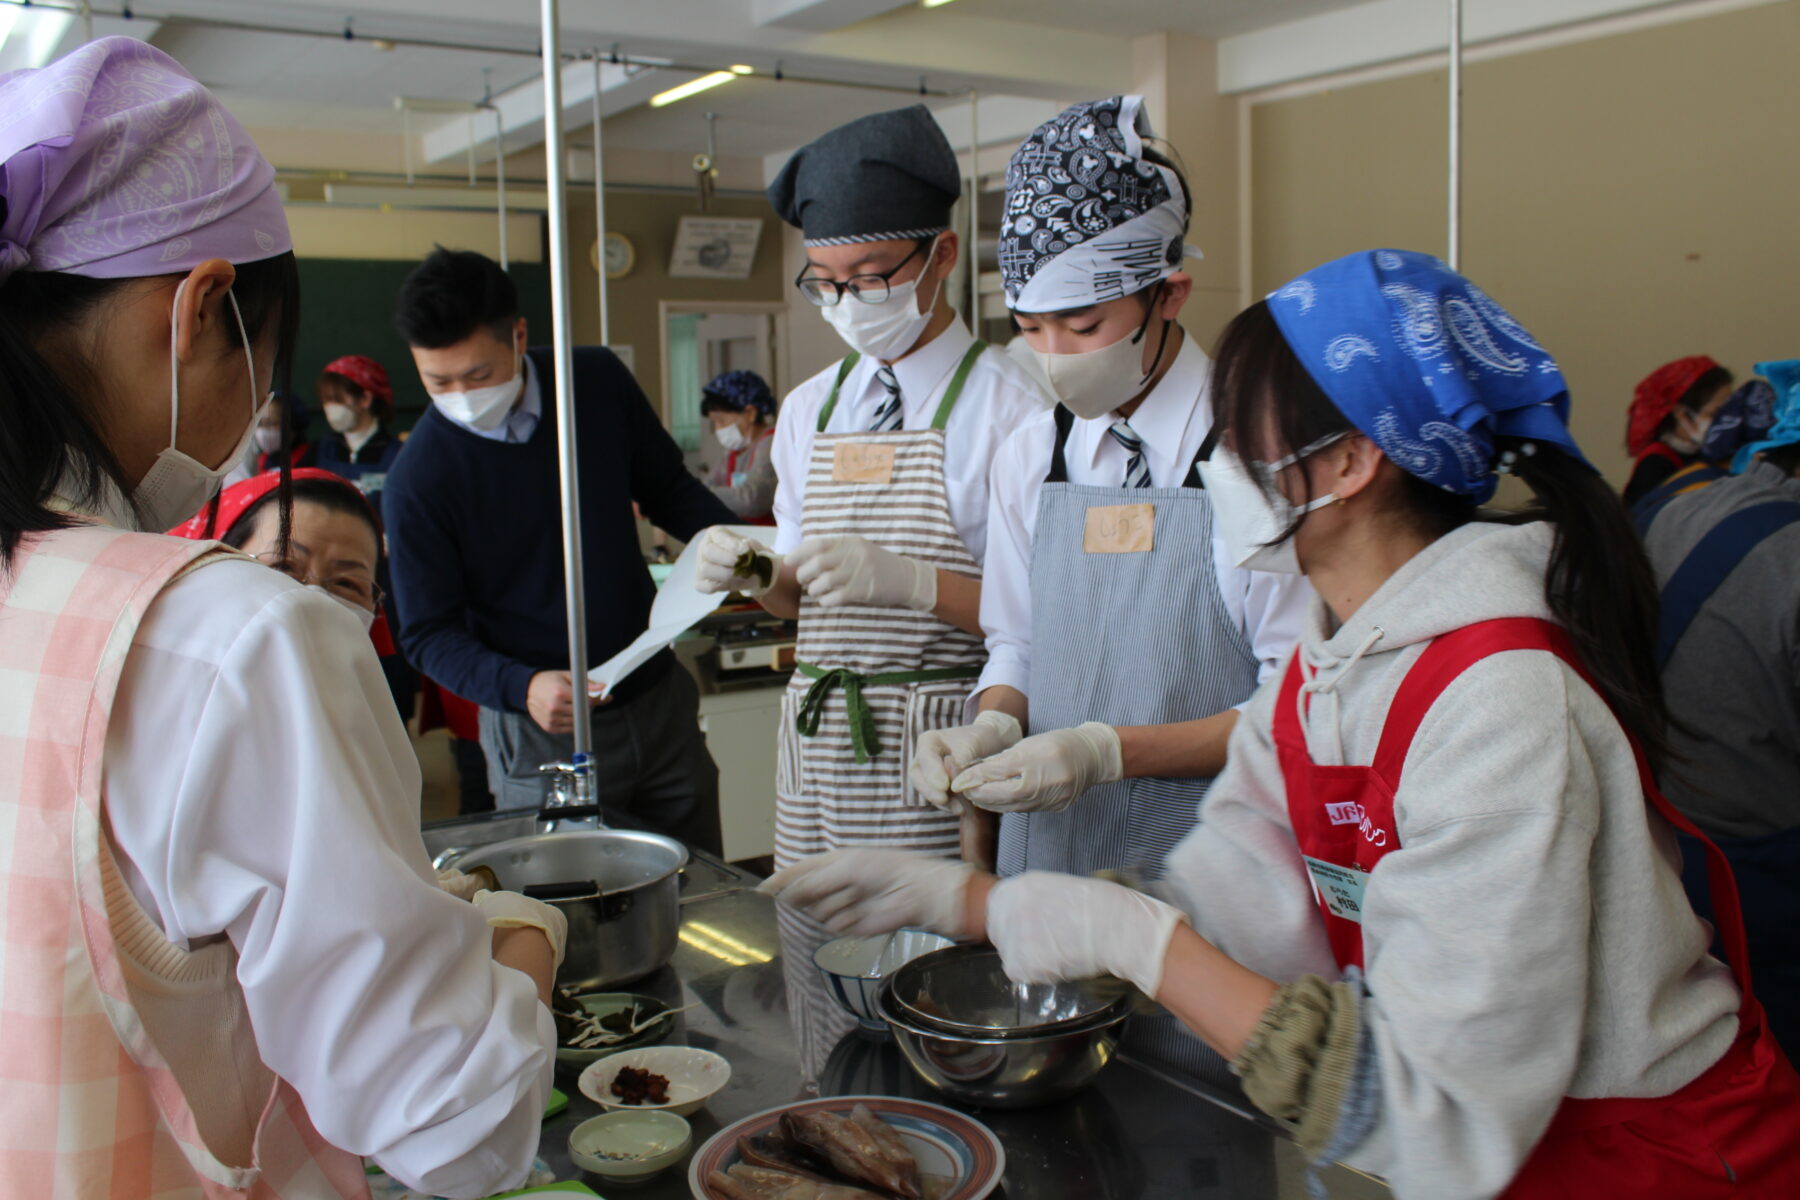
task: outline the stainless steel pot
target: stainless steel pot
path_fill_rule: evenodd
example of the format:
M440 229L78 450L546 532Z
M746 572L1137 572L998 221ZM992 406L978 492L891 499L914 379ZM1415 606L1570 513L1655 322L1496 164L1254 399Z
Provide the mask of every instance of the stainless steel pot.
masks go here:
M448 858L443 864L464 871L483 864L493 870L503 887L515 891L575 883L591 886L539 897L561 909L568 921L567 949L558 984L588 990L603 989L634 981L664 966L677 949L680 920L680 874L688 861L687 848L673 839L652 833L618 830L594 830L548 833L489 844Z

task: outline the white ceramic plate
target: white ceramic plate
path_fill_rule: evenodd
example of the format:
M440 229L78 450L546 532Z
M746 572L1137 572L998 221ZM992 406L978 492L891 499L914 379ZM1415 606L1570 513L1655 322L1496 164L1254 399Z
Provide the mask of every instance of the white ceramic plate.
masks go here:
M713 1052L685 1046L662 1046L623 1051L598 1060L583 1070L577 1083L582 1094L610 1111L665 1111L684 1117L696 1112L730 1080L731 1070L728 1060ZM626 1067L639 1068L667 1078L669 1101L664 1104L626 1105L610 1092L615 1076Z

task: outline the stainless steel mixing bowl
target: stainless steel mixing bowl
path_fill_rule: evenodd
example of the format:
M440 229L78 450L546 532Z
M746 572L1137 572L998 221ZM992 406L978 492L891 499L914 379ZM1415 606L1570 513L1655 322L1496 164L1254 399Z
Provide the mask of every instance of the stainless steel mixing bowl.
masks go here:
M894 998L898 1014L922 1029L961 1036L1004 1039L1022 1036L1040 1037L1054 1030L1070 1031L1124 1012L1130 1003L1125 986L1113 980L1087 980L1048 984L1018 983L1007 977L997 951L984 945L955 945L913 958L893 972Z
M897 974L880 993L877 1010L888 1025L907 1062L927 1083L958 1103L993 1108L1028 1108L1060 1101L1086 1086L1113 1058L1130 1012L1129 1005L1084 1021L1056 1026L1041 1032L1017 1031L1006 1037L974 1037L920 1026L899 1010L894 993Z

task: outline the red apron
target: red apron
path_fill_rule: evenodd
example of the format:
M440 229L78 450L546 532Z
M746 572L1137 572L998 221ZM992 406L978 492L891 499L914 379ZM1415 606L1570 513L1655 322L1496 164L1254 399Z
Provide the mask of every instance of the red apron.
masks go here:
M1800 1079L1770 1036L1751 988L1741 913L1730 868L1721 852L1666 800L1637 749L1646 798L1662 819L1705 844L1713 903L1727 960L1742 992L1739 1036L1718 1063L1672 1095L1658 1098L1564 1099L1502 1200L1652 1200L1800 1196ZM1364 888L1382 857L1398 847L1393 800L1414 734L1439 694L1468 667L1493 653L1532 648L1556 654L1593 685L1565 632L1549 622L1522 618L1481 622L1435 639L1410 669L1394 698L1371 766L1319 766L1312 761L1297 711L1303 670L1297 653L1284 676L1272 728L1286 784L1289 818L1315 887L1331 947L1341 968L1364 964L1360 918Z

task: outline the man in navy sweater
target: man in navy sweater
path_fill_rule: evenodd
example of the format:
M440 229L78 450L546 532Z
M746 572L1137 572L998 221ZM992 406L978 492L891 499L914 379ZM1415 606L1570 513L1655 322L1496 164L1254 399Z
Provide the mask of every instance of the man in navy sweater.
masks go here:
M501 808L536 807L544 796L538 765L569 758L575 719L591 720L598 799L629 823L647 826L717 853L720 847L716 769L697 726L698 693L692 678L667 650L618 684L608 702L596 708L588 694L585 671L621 650L646 628L655 589L642 559L632 502L656 525L683 539L734 517L685 466L681 455L629 372L609 350L590 346L573 352L588 638L591 661L571 678L568 653L553 355L548 348L528 349L515 286L500 266L479 253L438 249L404 282L395 318L433 402L388 474L383 501L404 650L415 666L445 687L481 705L481 738L496 799Z

